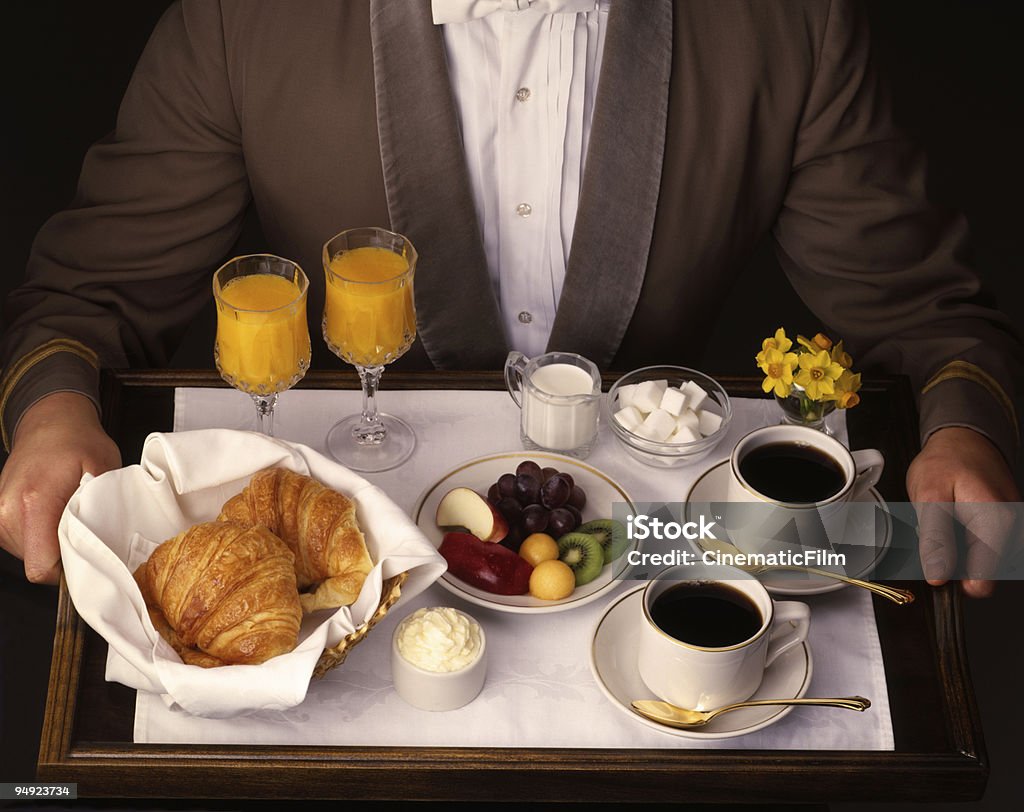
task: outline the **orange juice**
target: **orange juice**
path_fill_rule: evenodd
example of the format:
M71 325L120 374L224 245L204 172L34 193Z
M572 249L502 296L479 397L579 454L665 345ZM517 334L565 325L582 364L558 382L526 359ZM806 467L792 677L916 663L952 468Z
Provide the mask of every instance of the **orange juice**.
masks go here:
M374 246L363 246L343 252L330 259L326 288L326 299L323 326L325 339L333 352L347 362L366 367L384 365L401 356L411 345L415 337L415 316L412 279L407 258L388 249Z
M286 390L302 377L310 362L310 343L306 319L306 292L291 280L272 273L256 273L236 277L218 290L217 311L216 363L224 378L235 387L251 394L269 394Z

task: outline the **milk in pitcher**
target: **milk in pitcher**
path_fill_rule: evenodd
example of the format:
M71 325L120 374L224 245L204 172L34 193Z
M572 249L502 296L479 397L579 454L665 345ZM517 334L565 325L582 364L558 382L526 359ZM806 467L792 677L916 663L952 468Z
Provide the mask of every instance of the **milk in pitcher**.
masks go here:
M531 387L524 387L522 428L527 439L544 449L570 451L593 443L597 428L599 400L592 396L593 382L590 374L582 368L566 363L555 363L536 368L530 377Z

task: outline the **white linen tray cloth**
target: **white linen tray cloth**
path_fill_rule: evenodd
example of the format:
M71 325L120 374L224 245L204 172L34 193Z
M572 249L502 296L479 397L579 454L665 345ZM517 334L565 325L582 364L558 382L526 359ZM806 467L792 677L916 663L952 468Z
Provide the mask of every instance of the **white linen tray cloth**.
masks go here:
M626 581L604 599L571 611L530 616L507 614L464 603L436 583L403 608L402 617L422 605L453 605L475 616L485 628L488 642L488 677L482 693L474 702L454 712L432 713L410 707L393 691L390 673L390 637L401 617L387 616L342 664L312 684L305 701L293 709L222 720L198 718L166 707L157 695L137 693L135 742L302 745L635 748L806 749L892 750L894 746L885 672L869 593L855 588L804 598L812 607L810 643L814 672L808 695L831 696L858 694L870 697L873 706L864 714L796 707L786 718L760 731L731 739L696 741L663 734L632 722L602 695L591 674L587 659L594 625L612 599L638 582ZM422 491L459 463L478 456L519 448L519 411L504 391L384 391L378 399L385 410L403 417L413 426L419 442L412 458L394 471L364 475L410 512ZM681 501L699 474L727 456L735 441L751 428L778 421L777 406L769 400L735 399L732 427L714 455L693 468L663 471L629 459L604 425L598 444L587 462L619 481L635 501ZM334 421L361 408L360 392L296 390L282 394L275 419L277 436L326 452L323 439ZM189 388L176 391L174 430L221 427L252 430L255 421L250 398L233 390ZM847 438L841 414L833 426L839 439Z

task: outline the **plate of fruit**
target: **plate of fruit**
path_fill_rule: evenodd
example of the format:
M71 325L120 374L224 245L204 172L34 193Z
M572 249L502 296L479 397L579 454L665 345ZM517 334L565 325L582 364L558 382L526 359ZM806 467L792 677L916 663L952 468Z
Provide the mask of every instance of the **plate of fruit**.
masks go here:
M612 518L614 503L624 503L632 509L632 500L620 485L599 470L568 457L542 452L507 452L469 460L443 476L420 496L412 515L421 530L437 547L449 566L439 583L450 592L478 605L514 613L539 613L567 610L591 602L614 587L627 564L627 553L637 542L628 540L625 526Z

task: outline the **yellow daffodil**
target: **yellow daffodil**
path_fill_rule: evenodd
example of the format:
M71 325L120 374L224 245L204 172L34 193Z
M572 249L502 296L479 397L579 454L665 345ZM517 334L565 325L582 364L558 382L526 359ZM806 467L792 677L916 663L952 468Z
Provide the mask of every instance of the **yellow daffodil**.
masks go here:
M851 368L853 363L852 357L844 349L844 345L842 340L841 340L833 346L830 352L830 356L833 361L839 364L847 370Z
M783 353L788 353L792 346L792 341L786 337L784 329L780 327L775 332L774 336L764 339L762 343L762 351L756 356L756 360L759 365L763 365L765 358L765 353L769 350L777 350Z
M860 399L857 393L861 387L861 375L852 373L849 369L844 369L839 377L835 382L833 394L828 399L835 401L838 408L843 409L851 408L859 403Z
M763 392L772 392L779 397L787 397L790 393L794 379L793 370L798 361L797 353L787 352L771 347L762 350L759 356L759 366L766 376L762 384Z
M832 360L828 352L823 349L816 353L810 351L799 356L799 370L794 377L794 381L805 390L807 397L815 401L822 400L833 394L836 380L841 376L843 369L840 365Z
M809 339L799 334L797 340L799 345L803 347L808 351L815 354L823 350L830 350L832 347L832 340L820 332L815 335L813 339Z
M852 371L853 359L846 351L842 340L834 342L824 333L817 333L810 339L798 334L795 343L787 337L784 329L780 326L772 336L763 340L761 351L755 356L758 366L765 376L762 385L763 392L773 394L781 399L798 399L800 416L805 421L819 420L833 408L848 409L860 403L861 376Z

